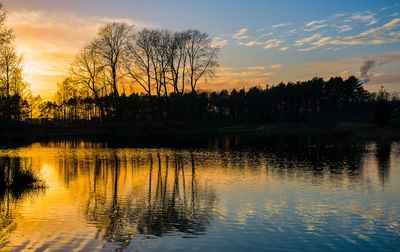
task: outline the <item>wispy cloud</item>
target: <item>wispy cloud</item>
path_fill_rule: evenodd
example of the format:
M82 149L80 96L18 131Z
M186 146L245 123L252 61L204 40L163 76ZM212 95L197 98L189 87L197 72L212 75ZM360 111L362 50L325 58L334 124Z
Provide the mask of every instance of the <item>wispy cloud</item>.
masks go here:
M350 22L355 21L365 22L369 24L366 25L369 26L377 23L379 21L375 18L376 14L369 13L367 14L357 13L353 15L348 19L344 21L346 22Z
M272 39L265 42L264 50L265 49L270 49L268 48L278 47L283 41L276 39Z
M295 28L293 29L292 29L286 32L288 34L292 34L296 32L298 30Z
M236 33L234 34L232 38L239 40L245 39L250 37L246 35L243 35L246 33L248 29L247 28L243 28L241 29Z
M289 47L283 47L279 49L281 51L285 51L289 49Z
M257 71L247 71L243 72L231 72L230 75L233 76L240 77L244 77L255 76L264 75L264 73Z
M247 69L252 70L264 70L265 68L265 66L253 66L251 67L247 67Z
M296 43L297 46L301 46L312 41L321 37L321 34L317 34L319 33L315 34L311 36L297 40Z
M304 29L304 31L312 31L328 26L328 24L323 24L327 21L324 19L322 20L317 20L311 21L305 24Z
M305 28L304 31L312 31L325 27L329 25L327 24L322 24L320 25L315 25L309 28Z
M261 33L260 38L262 38L273 35L273 32L269 32L267 33L262 34Z
M249 47L259 45L263 45L264 43L265 42L254 41L251 41L247 42L239 42L239 44L245 46Z
M276 28L288 26L292 25L294 23L280 23L282 24L278 24L272 25L272 28Z
M220 71L225 71L232 70L232 68L230 67L217 67L217 69L215 70Z
M228 45L228 40L218 36L218 37L213 38L212 43L212 47L222 48L223 47L227 45Z
M274 72L266 72L268 73L263 73L260 75L265 76L271 76L277 74Z
M338 32L341 33L348 31L351 31L352 29L353 28L348 25L340 25L342 26L337 26Z
M306 23L305 27L310 27L316 25L321 24L327 21L324 19L322 20L317 20L311 21L307 23Z
M274 65L270 65L269 68L274 69L274 70L282 68L282 65L280 64L272 64Z

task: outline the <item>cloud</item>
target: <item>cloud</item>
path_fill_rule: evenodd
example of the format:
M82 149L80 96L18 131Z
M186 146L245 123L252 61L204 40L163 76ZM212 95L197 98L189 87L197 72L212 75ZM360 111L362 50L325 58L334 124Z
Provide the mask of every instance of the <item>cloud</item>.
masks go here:
M296 41L296 45L298 46L301 46L312 41L321 37L321 34L317 34L319 33L315 34L311 36L301 39Z
M302 48L301 48L296 51L304 52L313 50L318 48L321 46L312 46L314 47Z
M353 28L348 25L340 25L342 26L337 26L338 32L341 33L348 31L351 31L352 29Z
M268 48L278 47L283 41L276 39L272 39L265 42L264 50L265 49L270 49Z
M306 23L305 27L309 27L313 26L317 24L321 24L327 21L324 19L322 20L316 20Z
M288 26L292 25L292 23L282 23L280 24L272 25L272 28L276 28Z
M263 71L267 68L263 66L255 66L251 67L247 67L248 71L234 72L236 71L221 71L219 75L218 76L218 80L215 81L228 80L232 80L232 77L235 77L237 79L243 79L241 80L247 79L251 79L274 75L277 73L273 72L269 71L270 72L265 72Z
M217 48L221 48L227 45L228 45L228 40L224 39L220 37L215 37L214 39L213 37L212 43L212 47Z
M319 71L329 70L340 71L343 67L356 69L358 70L361 64L366 60L372 60L378 63L376 65L382 65L390 63L400 63L400 51L390 53L370 56L366 59L365 57L357 57L334 61L319 62L318 64L312 64L306 69L312 71Z
M322 24L320 25L315 25L309 28L305 28L304 31L312 31L325 27L329 25L325 24Z
M285 51L289 49L289 47L283 47L279 49L281 51Z
M241 29L235 34L234 34L232 38L239 40L245 39L250 37L246 35L243 35L247 32L247 28L243 28Z
M262 76L271 76L277 74L274 72L266 72L268 73L263 73Z
M288 34L292 34L296 32L298 30L295 28L286 32Z
M397 91L400 85L400 73L390 73L388 74L373 74L368 85L377 85L392 84L396 84L396 89Z
M247 71L245 72L231 72L230 74L231 76L240 77L245 77L252 76L263 75L263 73L261 73L258 71Z
M387 64L392 62L396 62L396 61L400 62L400 53L398 54L393 54L385 55L377 57L372 57L365 60L362 64L360 68L360 77L364 82L365 83L369 82L372 76L373 75L368 73L376 66L379 66Z
M312 31L328 26L328 24L322 24L326 22L326 20L324 19L322 20L317 20L311 21L305 24L304 32L305 31Z
M366 22L368 23L367 26L373 25L374 24L378 22L379 21L375 18L376 14L366 14L364 15L360 13L355 13L357 14L353 14L349 19L345 20L345 22L359 21L360 22Z
M266 69L268 67L262 66L250 66L252 67L247 67L247 69L255 71L261 71ZM269 65L268 68L270 69L277 70L281 68L283 66L280 64L272 64L274 65ZM268 75L271 75L271 72L269 72Z
M220 72L222 72L232 70L232 68L230 67L217 67L216 70Z
M264 43L265 42L254 41L251 41L247 42L239 42L239 44L245 46L249 47L257 45L263 45Z
M263 70L266 68L263 66L254 66L252 67L247 67L247 69L252 70Z
M269 68L277 70L275 69L278 69L282 68L282 65L280 64L272 64L274 65L270 65Z
M261 33L260 38L268 37L266 36L270 36L274 33L273 32L269 32L267 33L262 34Z
M332 16L334 18L342 17L346 15L346 13L338 13Z

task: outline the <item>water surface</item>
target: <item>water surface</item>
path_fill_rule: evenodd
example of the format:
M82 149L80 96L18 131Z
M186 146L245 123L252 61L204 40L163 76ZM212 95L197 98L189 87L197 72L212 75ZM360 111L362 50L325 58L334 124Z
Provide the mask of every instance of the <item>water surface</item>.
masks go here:
M45 190L29 192L17 196L7 192L0 193L0 250L10 251L31 250L70 251L74 250L101 251L125 250L134 251L221 251L237 251L346 250L394 251L400 247L400 142L368 143L305 141L287 143L283 141L265 141L255 146L238 144L236 140L218 140L200 148L144 148L120 147L104 143L76 141L63 141L44 143L36 143L17 148L4 148L0 150L0 158L17 159L20 164L37 171L48 186Z

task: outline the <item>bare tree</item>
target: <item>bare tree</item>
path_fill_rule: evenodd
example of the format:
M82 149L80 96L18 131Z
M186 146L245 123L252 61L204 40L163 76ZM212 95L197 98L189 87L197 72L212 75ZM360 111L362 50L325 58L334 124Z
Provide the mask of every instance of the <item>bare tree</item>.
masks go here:
M129 49L129 53L125 59L125 64L124 64L127 75L140 85L148 96L151 97L153 87L152 64L153 50L152 48L153 30L143 29L136 34L134 41L130 44Z
M185 89L186 63L187 65L187 52L185 46L187 39L187 32L175 32L171 37L168 44L167 51L167 58L171 77L173 89L176 94L183 94ZM181 82L181 86L179 89L179 82Z
M104 110L104 106L101 100L102 96L102 90L106 88L103 81L101 79L104 67L98 56L93 48L93 44L87 44L76 57L75 60L70 69L71 81L77 84L81 84L90 91L91 95L92 94L96 104L100 111L100 117L101 121L104 121L105 114Z
M186 36L186 46L185 46L188 58L189 78L192 93L196 93L196 87L199 79L203 77L211 76L211 77L215 74L215 70L218 65L217 60L217 56L218 48L212 47L211 43L211 39L207 33L203 33L197 30L189 30L185 32Z
M124 23L112 23L104 26L98 31L97 38L93 42L93 48L94 52L98 55L99 59L103 62L104 70L108 71L109 83L112 88L112 92L114 100L114 105L118 111L119 100L118 83L123 76L120 72L121 68L122 60L127 52L131 38L133 35L133 27Z

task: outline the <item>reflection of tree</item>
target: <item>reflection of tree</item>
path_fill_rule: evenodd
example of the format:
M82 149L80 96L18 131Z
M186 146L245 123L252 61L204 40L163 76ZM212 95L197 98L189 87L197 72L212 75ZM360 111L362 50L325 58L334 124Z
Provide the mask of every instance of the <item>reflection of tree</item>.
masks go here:
M15 210L12 203L12 197L10 193L1 192L0 197L0 247L1 249L1 244L3 244L10 238L11 232L13 232L16 228L16 223L14 222L15 218Z
M391 144L390 142L383 142L381 143L377 143L376 147L376 151L375 155L377 159L378 165L378 173L379 179L383 185L387 182L388 182L390 167Z
M138 231L143 234L152 234L157 236L161 236L170 231L177 231L185 233L194 234L206 231L206 227L209 223L209 218L208 211L214 205L215 199L215 194L202 194L204 198L198 199L199 195L196 185L195 170L195 164L193 155L191 155L191 182L188 186L186 179L183 159L181 155L175 155L173 164L171 185L172 191L168 191L168 175L169 169L167 160L164 174L161 165L160 157L158 154L158 166L156 191L154 197L149 198L148 207L143 217L139 219L138 227ZM205 200L206 205L202 206L200 202Z
M31 170L31 160L27 158L11 157L6 156L4 157L0 157L0 249L4 243L5 244L10 237L12 232L17 229L17 223L14 221L18 210L18 202L30 197L34 196L44 188L43 183L41 183Z
M169 154L142 154L125 156L115 153L111 155L96 154L90 158L85 157L83 162L73 158L63 159L59 172L60 177L69 176L69 179L62 179L67 185L79 179L71 177L72 174L81 175L85 181L83 186L89 190L83 194L87 199L83 208L88 223L94 224L97 229L97 237L102 238L110 242L117 243L124 247L128 246L135 234L162 236L169 232L178 232L188 235L195 235L205 231L210 222L210 210L215 207L216 198L215 191L209 188L199 187L196 182L196 176L195 155ZM67 170L74 169L76 164L79 171L75 173Z
M362 169L362 162L365 151L365 144L361 143L354 143L348 142L343 139L339 141L332 140L328 141L319 139L312 139L280 138L278 139L270 138L267 144L262 151L264 154L268 167L273 167L275 172L280 176L287 176L294 174L307 177L317 182L321 180L327 175L331 181L338 183L346 179L352 182L357 182L361 175ZM259 155L260 150L256 150L256 155Z

